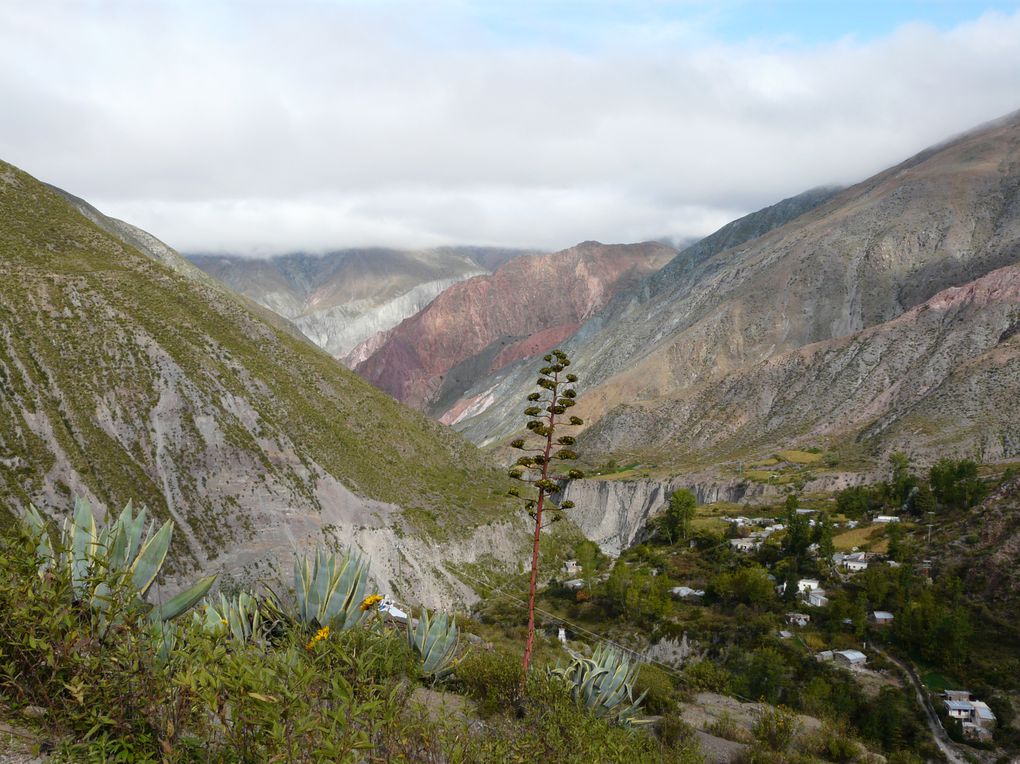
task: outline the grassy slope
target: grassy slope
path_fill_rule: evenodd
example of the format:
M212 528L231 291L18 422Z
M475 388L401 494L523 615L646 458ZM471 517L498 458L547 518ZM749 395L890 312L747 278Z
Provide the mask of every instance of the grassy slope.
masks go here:
M254 455L265 468L292 482L296 495L309 495L308 479L299 468L274 463L272 443L287 439L304 465L317 464L359 494L417 510L417 516L455 508L458 526L502 510L499 474L464 440L385 396L306 343L256 317L225 290L194 281L154 261L89 222L57 193L15 168L0 161L0 496L16 506L41 497L58 443L84 484L102 500L118 504L134 497L160 513L166 509L160 480L153 467L157 454L148 422L160 396L160 375L170 366L182 369L194 397L216 409L214 416L235 448ZM202 485L188 485L190 454L172 454L194 509L202 504ZM259 417L254 426L240 420L230 397L244 398ZM184 430L198 430L186 401L177 424ZM108 406L115 426L102 427L97 421ZM52 438L40 436L40 419L52 424ZM435 515L432 527L443 525L443 515ZM215 514L224 507L204 507Z

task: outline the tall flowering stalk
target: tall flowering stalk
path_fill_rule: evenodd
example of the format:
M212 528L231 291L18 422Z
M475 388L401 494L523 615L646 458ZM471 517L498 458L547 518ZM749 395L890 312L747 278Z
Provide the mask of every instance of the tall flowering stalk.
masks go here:
M540 376L536 383L540 390L529 395L527 399L529 404L524 413L527 418L527 429L540 440L529 445L527 439L519 438L510 443L513 448L533 454L520 457L509 472L510 477L530 483L529 495L525 498L525 507L534 521L534 536L530 575L527 637L523 659L523 677L527 675L533 654L535 633L535 607L540 541L544 513L550 513L549 525L563 518L561 512L574 506L571 501L557 503L551 498L561 492L560 480L582 478L584 473L576 469L570 469L564 474L554 474L552 467L555 461L565 462L576 459L577 455L570 447L575 444L575 438L568 435L556 436L557 428L564 426L579 426L584 423L579 417L566 415L567 410L575 405L577 376L564 371L571 363L564 351L555 350L543 359L547 365L540 368ZM511 493L521 495L516 489Z

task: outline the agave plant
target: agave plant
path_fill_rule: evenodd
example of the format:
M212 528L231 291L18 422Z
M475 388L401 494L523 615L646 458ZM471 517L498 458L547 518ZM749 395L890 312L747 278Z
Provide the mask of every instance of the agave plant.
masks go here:
M29 527L39 540L36 552L41 560L40 575L53 566L66 566L70 571L73 596L76 601L88 603L93 610L103 613L109 609L112 595L111 582L126 578L139 599L143 599L154 583L166 558L173 533L173 521L167 521L154 534L152 522L144 532L147 511L143 508L136 516L129 500L117 520L99 530L90 502L77 497L72 518L64 524L59 544L55 549L47 532L45 518L31 505L25 519ZM149 615L153 621L167 621L177 617L205 596L215 579L214 575L202 579L175 596L154 606Z
M226 633L241 642L247 641L261 634L264 619L260 605L256 598L245 592L241 592L235 597L229 599L220 592L218 600L213 599L206 602L202 612L194 612L193 619L209 633L216 634Z
M435 679L439 679L451 674L455 667L453 659L458 643L458 629L454 619L443 612L438 613L433 621L426 609L423 609L416 625L412 625L412 619L408 618L406 622L407 637L409 645L419 657L423 667L424 674Z
M368 562L358 554L350 552L339 558L334 554L327 554L320 546L311 560L307 557L295 560L294 573L294 585L296 604L294 615L298 621L314 629L319 629L328 626L335 631L346 630L358 624L368 616L368 608L362 608L369 582ZM283 610L278 596L274 607Z
M551 673L570 684L572 697L597 716L614 718L623 724L648 723L637 716L645 693L633 699L633 687L639 668L631 663L624 653L599 645L589 659L575 654L567 666L552 669Z

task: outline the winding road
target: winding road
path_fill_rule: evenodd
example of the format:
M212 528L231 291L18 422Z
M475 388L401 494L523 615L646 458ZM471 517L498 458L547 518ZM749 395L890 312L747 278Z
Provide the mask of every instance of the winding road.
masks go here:
M929 728L937 746L951 764L969 764L969 760L959 752L943 727L930 701L922 683L911 665L873 646L872 649L904 670L912 684L918 701L924 709Z

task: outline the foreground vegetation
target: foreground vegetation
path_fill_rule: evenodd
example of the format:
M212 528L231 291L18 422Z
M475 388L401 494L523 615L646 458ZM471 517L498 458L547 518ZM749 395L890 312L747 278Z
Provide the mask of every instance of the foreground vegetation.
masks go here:
M424 613L418 631L385 623L375 606L378 596L361 597L357 560L320 555L297 570L295 581L329 582L328 591L352 590L335 605L310 608L300 591L261 604L259 619L253 621L250 596L222 597L197 611L196 617L163 622L154 639L152 606L139 596L130 571L106 564L95 548L88 567L74 565L80 556L60 539L47 547L70 564L53 564L53 553L42 554L39 534L19 525L0 534L0 699L12 713L28 711L60 761L252 762L431 761L468 762L545 761L698 761L688 738L674 734L665 742L652 732L620 724L619 717L594 715L571 692L572 683L547 672L531 672L523 699L518 692L522 679L519 654L480 647L458 659L445 649L431 664L421 636L450 634L449 622L428 625ZM102 607L82 594L102 591Z

